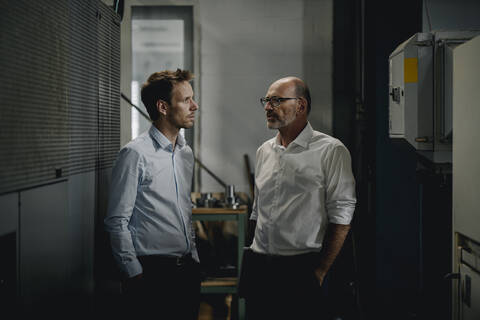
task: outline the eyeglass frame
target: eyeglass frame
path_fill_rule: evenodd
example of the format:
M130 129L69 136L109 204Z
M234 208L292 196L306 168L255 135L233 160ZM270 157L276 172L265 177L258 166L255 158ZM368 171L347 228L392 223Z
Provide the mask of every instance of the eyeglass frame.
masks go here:
M268 98L266 97L261 97L260 100L262 107L265 107L267 103L271 103L269 104L274 108L278 107L283 102L287 100L295 99L299 99L299 97L274 97L276 96ZM279 102L273 103L272 99L274 99L278 101Z

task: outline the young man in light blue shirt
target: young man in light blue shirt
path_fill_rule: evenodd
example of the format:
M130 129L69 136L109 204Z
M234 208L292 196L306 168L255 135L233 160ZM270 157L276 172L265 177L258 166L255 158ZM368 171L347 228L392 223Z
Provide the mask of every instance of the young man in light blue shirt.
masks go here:
M152 74L142 88L141 95L152 122L150 129L129 143L120 150L112 172L109 206L105 222L106 229L110 234L113 255L124 277L123 288L127 301L123 306L138 315L147 315L152 314L167 319L196 319L198 314L200 287L199 261L195 241L191 210L191 186L194 164L193 152L179 132L181 128L192 128L198 106L193 99L193 91L189 82L194 76L188 71L177 69L177 71L163 71Z

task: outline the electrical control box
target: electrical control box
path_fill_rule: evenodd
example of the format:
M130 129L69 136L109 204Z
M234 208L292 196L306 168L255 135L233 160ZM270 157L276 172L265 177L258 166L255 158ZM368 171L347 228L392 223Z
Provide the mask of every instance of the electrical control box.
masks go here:
M418 152L433 163L452 163L452 85L453 63L453 51L455 47L469 40L480 33L473 31L443 31L416 33L397 47L389 56L389 136L393 139L403 139L413 146Z
M433 146L430 139L433 135L433 125L432 121L433 115L433 61L432 35L428 33L418 33L413 36L400 45L389 57L389 133L391 138L399 138L404 139L411 144L418 150L432 150Z

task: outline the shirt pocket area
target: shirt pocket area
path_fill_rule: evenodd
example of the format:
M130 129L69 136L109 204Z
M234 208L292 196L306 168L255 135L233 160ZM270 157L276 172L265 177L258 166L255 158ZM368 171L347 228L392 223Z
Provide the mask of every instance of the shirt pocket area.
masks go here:
M293 171L292 177L288 180L293 184L292 189L302 193L307 193L320 190L324 188L324 178L321 171L317 168L309 166L305 166L303 167L296 167Z
M168 168L162 167L164 168L148 168L147 166L147 169L143 176L143 177L139 183L140 188L146 188L153 185L161 180L162 184L166 183L169 179L169 173L167 169Z

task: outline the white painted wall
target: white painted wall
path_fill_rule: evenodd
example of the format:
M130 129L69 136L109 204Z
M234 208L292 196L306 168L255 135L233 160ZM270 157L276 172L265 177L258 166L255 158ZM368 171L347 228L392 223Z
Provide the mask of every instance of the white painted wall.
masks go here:
M237 191L249 192L245 163L243 155L248 153L253 169L256 149L266 140L274 136L277 132L267 129L263 110L260 105L259 98L264 96L270 84L277 79L286 76L297 76L306 80L311 89L313 103L310 117L313 127L330 134L332 125L332 53L333 5L331 0L308 1L304 0L199 0L200 33L201 37L200 61L201 93L199 143L196 148L199 159L218 176L228 184L234 184ZM199 183L201 192L222 191L222 186L202 170Z
M333 0L126 0L121 32L122 50L121 90L125 93L131 92L131 5L194 5L194 71L196 78L194 89L196 98L200 105L195 126L195 153L199 160L228 184L234 184L237 191L249 192L244 155L249 154L251 167L254 167L256 149L266 140L274 136L276 132L267 129L263 110L258 99L265 94L270 84L278 78L291 75L303 78L311 88L312 102L311 122L315 129L328 133L332 132L332 78ZM203 170L197 168L195 190L202 192L224 191L222 187ZM129 108L122 100L122 145L128 142L131 136Z

